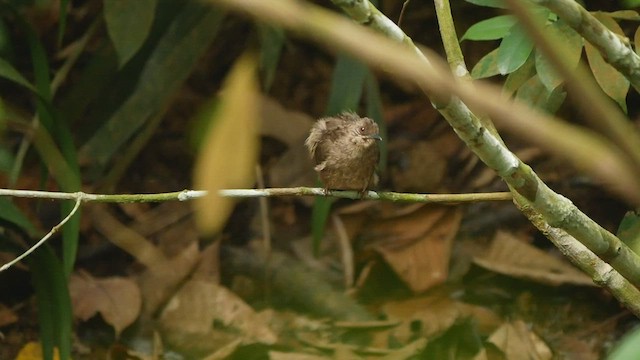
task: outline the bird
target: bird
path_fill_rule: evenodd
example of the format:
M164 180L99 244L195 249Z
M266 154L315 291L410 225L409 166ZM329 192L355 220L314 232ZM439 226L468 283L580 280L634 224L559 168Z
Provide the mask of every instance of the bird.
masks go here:
M377 180L375 170L380 157L378 143L382 139L379 133L379 127L373 120L367 117L362 117L352 112L344 112L336 116L325 117L316 121L312 127L310 133L305 142L311 157L315 164L314 169L318 174L324 186L324 193L328 194L329 189L340 190L358 190L363 198L369 187L374 185Z

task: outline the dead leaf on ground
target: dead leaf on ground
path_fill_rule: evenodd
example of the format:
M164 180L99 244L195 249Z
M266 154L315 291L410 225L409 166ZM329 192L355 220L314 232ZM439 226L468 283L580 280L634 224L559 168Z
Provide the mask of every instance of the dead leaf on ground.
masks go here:
M456 207L440 206L423 206L410 213L393 218L381 220L373 224L367 233L366 238L383 239L373 244L373 249L382 255L385 260L399 277L416 293L424 291L443 282L447 279L452 242L458 230L462 215L461 209Z
M567 284L590 286L595 286L592 280L587 276L562 259L553 256L525 242L518 239L511 233L499 231L495 236L489 248L485 253L474 258L474 263L484 268L501 274L555 286Z
M209 352L219 348L240 336L246 341L272 344L277 340L277 336L270 328L267 321L258 314L240 298L227 289L211 281L200 279L194 279L187 282L171 299L164 308L160 317L160 321L165 337L175 346L181 348L190 347ZM227 329L214 328L214 323L222 324ZM221 338L229 340L222 344L220 342ZM230 336L219 336L226 331Z
M141 309L142 301L140 291L136 283L130 279L119 277L113 277L97 279L85 272L71 274L69 285L69 289L73 307L73 316L85 321L99 313L107 323L113 326L118 337L123 329L130 325L137 319Z
M501 318L489 309L474 305L464 303L453 299L446 294L439 293L426 296L412 298L405 300L388 302L382 307L382 311L387 315L388 319L401 321L401 325L389 330L389 334L393 335L399 341L406 343L416 336L420 336L430 339L446 331L460 320L472 318L477 322L480 333L488 334L496 329L502 322ZM415 333L413 325L417 320L421 325L419 333Z
M176 289L193 270L198 263L199 257L198 242L192 242L190 246L172 258L146 269L137 279L139 285L144 299L144 306L143 312L146 318L156 312L161 305L173 294Z
M512 322L504 324L499 328L489 337L488 342L496 346L504 355L504 359L515 360L546 360L552 358L552 352L543 340L536 334L522 321L517 320Z

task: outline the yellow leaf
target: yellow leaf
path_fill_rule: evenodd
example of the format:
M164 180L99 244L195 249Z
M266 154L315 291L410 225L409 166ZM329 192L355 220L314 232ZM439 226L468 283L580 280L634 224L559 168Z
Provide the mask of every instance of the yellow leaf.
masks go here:
M221 228L233 208L234 200L219 196L218 191L225 188L241 188L250 187L254 180L254 169L257 157L258 145L258 96L258 88L255 78L255 60L249 56L243 56L237 62L226 80L220 103L208 132L205 136L195 167L194 176L195 188L208 191L208 196L198 199L195 203L195 218L200 231L205 235L212 235ZM214 113L210 107L206 113L210 114Z

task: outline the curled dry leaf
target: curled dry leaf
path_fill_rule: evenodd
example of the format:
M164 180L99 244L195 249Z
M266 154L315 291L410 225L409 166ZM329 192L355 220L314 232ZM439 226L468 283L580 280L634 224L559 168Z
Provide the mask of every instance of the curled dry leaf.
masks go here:
M113 326L118 337L122 330L133 323L137 318L140 313L141 307L141 296L140 291L135 282L129 279L120 277L112 277L100 279L93 278L90 274L83 272L71 274L69 285L69 289L73 307L73 312L74 316L84 321L94 316L99 312L103 318L105 322Z
M255 78L255 60L248 56L243 56L237 62L226 81L218 111L214 111L213 103L205 112L205 116L211 116L214 120L204 139L202 147L195 165L194 182L197 189L208 190L208 196L195 200L196 222L201 232L206 235L214 234L221 228L231 211L234 203L232 199L219 196L218 191L224 188L242 188L251 186L253 182L254 167L257 159L258 143L258 124L256 120L258 116L258 88Z

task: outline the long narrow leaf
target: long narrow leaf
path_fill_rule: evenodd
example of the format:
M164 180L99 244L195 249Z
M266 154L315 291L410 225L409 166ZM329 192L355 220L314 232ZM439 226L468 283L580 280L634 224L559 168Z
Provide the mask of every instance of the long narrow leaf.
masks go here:
M89 159L99 172L131 137L177 90L190 73L196 62L208 47L214 38L222 19L222 14L221 10L205 6L197 2L188 2L182 11L178 14L156 46L140 75L135 89L128 99L116 110L110 118L81 149L82 158Z

